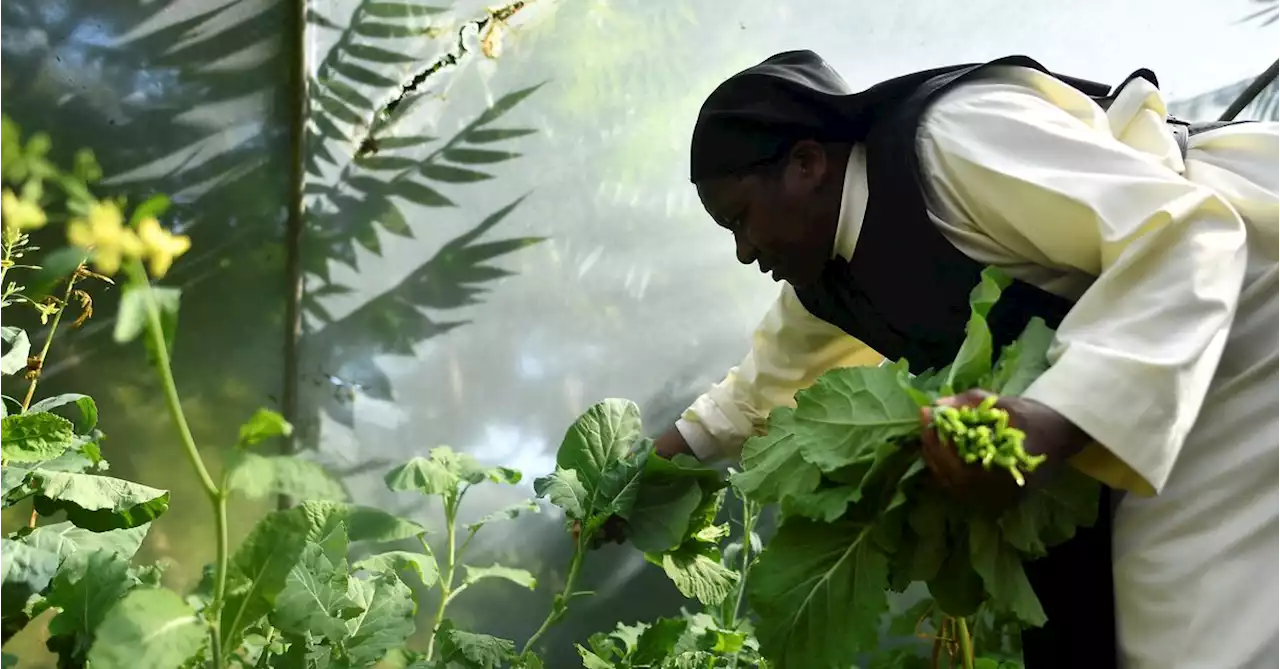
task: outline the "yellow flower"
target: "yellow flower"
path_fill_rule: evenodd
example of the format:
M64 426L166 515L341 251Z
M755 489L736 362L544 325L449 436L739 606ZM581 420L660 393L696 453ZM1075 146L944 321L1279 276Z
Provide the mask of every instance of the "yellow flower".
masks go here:
M44 226L47 221L46 214L37 202L20 199L10 189L5 189L0 197L0 210L7 224L18 230L37 229Z
M138 235L145 254L149 260L150 270L153 277L160 278L164 276L173 263L174 259L186 252L190 247L190 240L187 236L179 235L174 235L161 227L158 220L153 217L147 217L138 224Z
M105 275L111 275L117 272L123 260L141 257L143 250L142 244L135 232L124 227L122 214L115 203L107 201L93 203L86 218L78 218L71 221L68 226L68 239L75 246L93 251L93 262L95 267Z

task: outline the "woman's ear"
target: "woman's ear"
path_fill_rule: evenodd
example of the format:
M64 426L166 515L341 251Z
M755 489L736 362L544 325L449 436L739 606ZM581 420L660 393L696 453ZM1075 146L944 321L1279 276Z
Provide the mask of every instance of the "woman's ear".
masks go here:
M794 185L800 187L804 190L814 190L824 182L829 165L825 148L821 143L811 140L801 140L791 147L788 176L794 180Z

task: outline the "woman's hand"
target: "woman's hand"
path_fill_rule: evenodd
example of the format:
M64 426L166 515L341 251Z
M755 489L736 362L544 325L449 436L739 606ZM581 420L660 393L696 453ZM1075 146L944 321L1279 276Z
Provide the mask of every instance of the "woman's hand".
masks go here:
M998 468L987 470L980 466L965 463L951 444L942 441L934 428L931 408L926 407L921 410L922 431L921 446L923 459L938 486L959 500L996 509L1007 508L1016 502L1022 490L1006 470ZM1063 416L1052 409L1035 401L1013 396L999 398L995 406L1009 413L1009 426L1022 430L1026 435L1024 446L1029 455L1046 455L1046 462L1027 477L1027 487L1034 486L1059 463L1080 451L1090 440L1086 434ZM975 388L962 394L938 400L937 405L960 407L977 406L993 393Z

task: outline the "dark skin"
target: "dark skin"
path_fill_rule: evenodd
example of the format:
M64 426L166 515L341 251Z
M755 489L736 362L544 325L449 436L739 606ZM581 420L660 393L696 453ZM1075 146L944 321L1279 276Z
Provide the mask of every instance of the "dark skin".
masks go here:
M849 148L804 140L794 145L781 164L763 171L709 180L696 185L705 209L718 224L733 234L739 262L758 265L761 271L800 287L817 280L826 261L831 257L837 226ZM1025 448L1031 455L1046 454L1046 462L1028 478L1026 488L1019 488L1006 472L967 465L929 428L933 420L927 408L921 410L922 438L919 447L935 484L959 500L999 509L1011 506L1025 489L1037 486L1063 462L1082 450L1092 440L1068 419L1047 406L1026 398L1004 397L995 405L1009 412L1011 425L1027 433ZM693 454L682 435L673 426L655 441L656 453L668 458L680 453ZM938 402L958 406L977 406L989 392L973 390Z

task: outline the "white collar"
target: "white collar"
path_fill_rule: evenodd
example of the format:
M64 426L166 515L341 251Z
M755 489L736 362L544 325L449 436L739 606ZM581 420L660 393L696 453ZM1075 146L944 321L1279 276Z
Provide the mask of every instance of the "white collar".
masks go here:
M864 219L869 195L867 183L865 146L861 144L855 144L852 148L849 157L842 194L841 205L832 256L838 256L849 262L852 258Z

